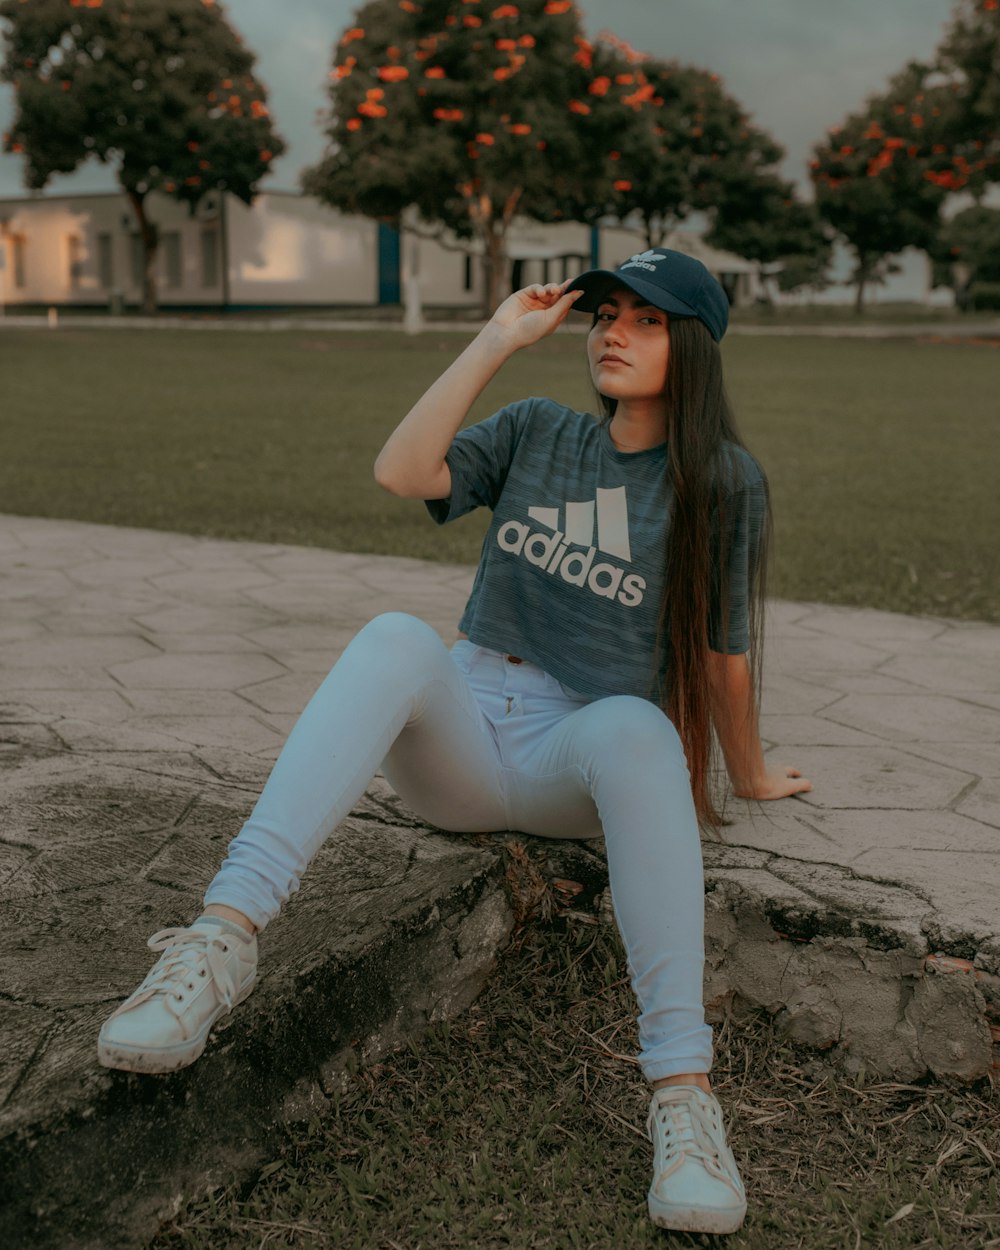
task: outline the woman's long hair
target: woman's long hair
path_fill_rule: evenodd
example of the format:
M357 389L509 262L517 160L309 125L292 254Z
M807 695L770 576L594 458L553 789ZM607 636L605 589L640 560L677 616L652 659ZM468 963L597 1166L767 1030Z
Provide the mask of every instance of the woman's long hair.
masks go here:
M685 749L696 811L702 825L716 830L722 822L722 809L710 785L715 766L710 675L710 621L722 624L718 650L726 652L730 602L728 579L730 519L727 514L744 478L737 448L744 448L725 390L719 347L705 326L696 318L672 318L669 323L670 344L665 388L668 444L667 472L672 489L670 524L665 556L663 592L659 608L654 695L675 726ZM759 695L763 615L770 516L769 508L749 579L747 611L753 686ZM618 405L615 401L599 395L604 420L609 423Z

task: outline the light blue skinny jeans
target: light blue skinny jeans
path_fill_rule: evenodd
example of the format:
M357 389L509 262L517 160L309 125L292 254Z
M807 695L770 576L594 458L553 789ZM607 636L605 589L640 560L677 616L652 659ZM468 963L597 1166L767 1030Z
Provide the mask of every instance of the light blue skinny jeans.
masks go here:
M371 621L352 641L298 719L256 805L207 891L204 902L237 908L262 930L293 891L315 852L355 805L380 766L395 792L422 818L443 829L461 832L516 830L548 838L606 838L612 900L639 1006L640 1063L648 1080L710 1069L713 1043L702 1004L704 895L700 841L683 750L673 724L652 702L628 695L588 701L537 667L461 640L449 651L432 628L413 616L390 612Z

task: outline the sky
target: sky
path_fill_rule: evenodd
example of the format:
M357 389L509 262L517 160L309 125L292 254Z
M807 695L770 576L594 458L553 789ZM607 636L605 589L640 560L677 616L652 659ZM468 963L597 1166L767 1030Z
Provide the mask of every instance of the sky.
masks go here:
M910 59L930 59L950 14L950 0L712 0L581 0L585 31L590 37L606 29L650 55L697 65L717 73L757 124L767 129L786 150L783 173L804 188L812 146ZM326 84L334 44L360 6L353 0L225 0L228 17L258 58L257 73L267 87L273 119L289 148L260 187L295 191L301 170L320 159L325 145L319 115L326 106ZM112 171L92 160L72 175L53 178L46 191L61 194L115 189ZM21 157L0 154L0 197L24 194ZM9 128L14 114L13 89L0 85L0 132Z

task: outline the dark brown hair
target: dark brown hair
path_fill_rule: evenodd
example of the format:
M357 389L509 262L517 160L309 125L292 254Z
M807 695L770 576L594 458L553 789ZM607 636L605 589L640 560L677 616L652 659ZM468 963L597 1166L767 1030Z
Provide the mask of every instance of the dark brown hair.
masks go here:
M715 829L722 823L722 808L710 784L717 763L712 730L710 672L710 621L721 622L719 650L726 652L730 601L728 580L730 520L726 509L732 507L745 480L739 448L747 451L738 431L725 389L720 350L706 327L696 318L672 318L669 323L670 344L665 389L668 443L667 474L672 488L670 522L659 616L653 694L675 726L684 745L697 814L702 824ZM770 507L750 574L747 606L753 688L759 693L763 613L770 520ZM599 396L604 421L611 422L617 401Z

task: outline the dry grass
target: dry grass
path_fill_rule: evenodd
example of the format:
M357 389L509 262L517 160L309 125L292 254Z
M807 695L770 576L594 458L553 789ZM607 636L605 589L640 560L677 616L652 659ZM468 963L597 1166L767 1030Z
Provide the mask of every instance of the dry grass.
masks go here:
M712 1245L717 1239L658 1232L644 1211L650 1154L643 1129L648 1093L635 1062L633 1003L617 932L588 914L565 912L524 930L479 1001L463 1016L332 1089L326 1115L289 1131L279 1154L249 1184L213 1194L185 1210L148 1250L336 1247L340 1250L456 1250L683 1247ZM974 1088L851 1078L818 1055L784 1043L765 1017L728 1021L717 1033L716 1085L751 1198L744 1230L718 1244L738 1250L982 1250L1000 1246L1000 1099L987 1081Z

